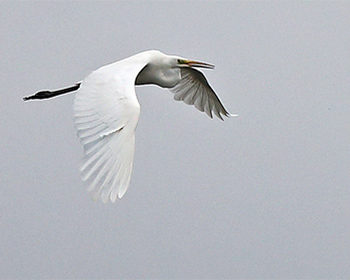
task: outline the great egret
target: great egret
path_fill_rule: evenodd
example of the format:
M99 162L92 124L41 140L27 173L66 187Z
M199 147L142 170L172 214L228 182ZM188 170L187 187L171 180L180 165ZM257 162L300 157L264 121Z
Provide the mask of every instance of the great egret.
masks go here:
M186 59L178 56L164 54L160 51L150 50L132 56L122 60L102 67L88 75L84 80L66 88L54 91L41 91L31 96L22 98L25 100L49 98L78 90L74 102L74 120L77 134L84 149L84 158L81 166L82 178L89 183L88 190L93 192L94 199L100 198L106 203L109 199L114 203L117 197L121 198L128 188L132 171L135 146L135 130L138 122L140 111L140 106L135 93L135 85L155 84L165 88L169 88L174 94L174 99L192 105L212 118L214 114L223 121L223 117L236 116L229 114L207 81L203 74L193 67L197 67L213 69L215 65Z

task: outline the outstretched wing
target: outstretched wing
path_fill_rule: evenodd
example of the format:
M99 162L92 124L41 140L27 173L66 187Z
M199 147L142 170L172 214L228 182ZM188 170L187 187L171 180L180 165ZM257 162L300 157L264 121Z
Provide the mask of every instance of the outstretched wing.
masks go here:
M84 149L84 156L81 168L83 180L89 183L88 190L93 192L93 196L96 200L100 197L105 204L109 199L114 202L118 196L120 199L125 193L129 185L133 164L135 145L135 129L139 118L140 108L134 89L135 78L144 65L136 65L131 69L126 69L117 64L103 67L89 75L83 82L78 92L74 101L74 120L77 134Z
M211 118L213 117L213 113L223 121L222 115L228 117L230 116L229 112L226 110L216 94L209 84L204 75L199 71L193 68L187 67L182 67L181 70L181 81L174 87L170 89L174 94L174 99L178 101L184 101L186 104L193 105L200 111L205 111L207 115Z

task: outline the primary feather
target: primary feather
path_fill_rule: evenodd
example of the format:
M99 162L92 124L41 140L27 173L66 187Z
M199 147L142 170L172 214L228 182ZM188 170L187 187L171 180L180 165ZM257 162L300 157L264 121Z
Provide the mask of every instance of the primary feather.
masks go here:
M189 105L194 105L198 110L203 111L211 118L213 117L212 112L219 118L223 121L222 115L227 117L230 115L221 102L216 94L207 81L203 74L199 71L193 68L181 68L181 81L174 87L170 89L174 94L174 99L178 101L183 101Z

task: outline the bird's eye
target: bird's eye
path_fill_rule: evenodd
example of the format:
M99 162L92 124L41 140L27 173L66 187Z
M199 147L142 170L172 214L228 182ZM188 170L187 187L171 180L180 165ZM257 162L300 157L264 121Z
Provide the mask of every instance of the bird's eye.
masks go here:
M177 63L180 64L184 64L185 62L185 60L181 59L177 59Z

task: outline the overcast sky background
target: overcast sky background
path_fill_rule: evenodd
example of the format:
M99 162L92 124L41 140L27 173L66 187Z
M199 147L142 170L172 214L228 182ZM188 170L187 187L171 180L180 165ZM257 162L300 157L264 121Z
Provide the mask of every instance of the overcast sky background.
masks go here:
M246 278L350 279L350 3L346 1L171 1L165 2L113 1L0 1L0 134L1 183L0 196L0 279L80 278L99 279L106 278ZM204 70L206 76L229 111L240 116L224 121L212 120L194 108L173 100L172 93L155 86L139 87L137 91L142 110L136 136L136 152L134 170L129 190L123 198L115 203L94 202L84 188L78 170L82 152L73 124L73 94L42 102L24 102L20 99L41 89L54 89L71 85L99 67L147 49L153 49L215 64L215 71Z

